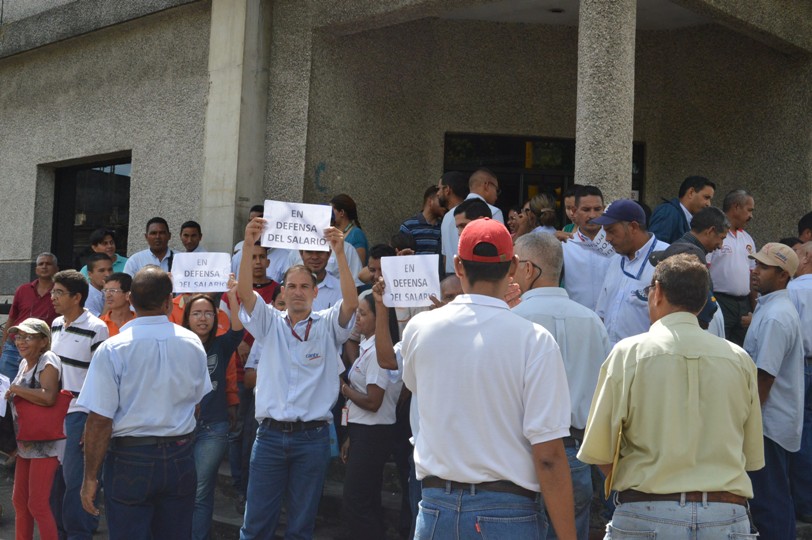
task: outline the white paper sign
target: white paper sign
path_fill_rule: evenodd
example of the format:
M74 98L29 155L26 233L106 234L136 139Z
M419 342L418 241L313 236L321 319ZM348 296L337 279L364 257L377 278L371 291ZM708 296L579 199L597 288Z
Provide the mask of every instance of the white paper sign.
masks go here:
M10 387L10 380L7 376L0 374L0 416L5 416L7 407L7 403L5 397L6 393Z
M174 253L172 266L173 292L177 293L214 292L223 292L228 290L227 284L231 270L231 259L228 253L193 253Z
M319 205L265 200L263 217L267 220L261 238L261 245L265 247L318 251L329 251L329 244L324 237L324 230L329 227L332 215L332 208L327 205Z
M439 256L434 254L431 255L416 255L390 256L381 258L381 268L385 284L384 305L388 307L421 307L433 305L428 296L433 295L440 299L440 287L438 270Z

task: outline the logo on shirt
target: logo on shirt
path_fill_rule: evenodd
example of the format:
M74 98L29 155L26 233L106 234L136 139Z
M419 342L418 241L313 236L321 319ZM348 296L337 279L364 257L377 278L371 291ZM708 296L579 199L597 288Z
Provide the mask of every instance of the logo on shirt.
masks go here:
M207 361L207 365L210 375L213 374L217 367L218 363L218 356L219 355L216 354L208 356Z
M322 356L318 353L310 353L305 355L305 359L309 361L313 361L317 360Z

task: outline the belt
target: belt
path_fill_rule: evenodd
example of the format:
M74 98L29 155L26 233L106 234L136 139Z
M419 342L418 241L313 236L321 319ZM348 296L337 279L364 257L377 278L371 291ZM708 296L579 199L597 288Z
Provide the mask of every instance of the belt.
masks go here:
M621 503L640 502L663 501L674 501L681 502L684 495L684 502L720 502L747 506L747 498L725 491L705 492L706 493L695 491L682 493L660 494L651 494L633 490L625 490L618 493L618 501Z
M121 448L126 447L157 446L162 446L171 444L180 446L193 440L193 433L183 435L162 437L154 436L126 436L113 438L112 441L113 446Z
M468 490L507 493L515 494L532 499L536 499L537 493L505 480L478 483L474 484L451 481L442 479L435 476L428 476L423 479L421 484L423 488L432 488Z
M805 361L807 365L812 365L812 356L810 356L805 358Z
M749 299L749 295L746 295L740 296L727 293L719 292L714 291L713 294L716 296L721 296L731 298L738 300L744 300Z
M280 431L285 433L296 432L314 429L328 425L328 422L323 420L315 421L305 421L285 422L281 422L271 418L264 418L261 424L266 427Z

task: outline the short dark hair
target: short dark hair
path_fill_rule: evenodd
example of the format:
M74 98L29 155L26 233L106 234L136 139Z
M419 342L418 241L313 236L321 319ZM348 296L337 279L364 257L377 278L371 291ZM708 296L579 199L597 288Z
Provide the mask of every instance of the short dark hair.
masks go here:
M80 294L81 296L80 306L84 307L89 291L89 286L88 282L82 274L75 270L71 269L58 272L54 275L53 282L64 286L71 295Z
M425 202L436 195L439 189L440 188L436 185L431 185L424 190L423 197L423 202L425 205Z
M651 284L658 282L666 298L670 304L692 313L699 313L708 299L710 283L709 273L706 265L702 263L696 255L690 254L678 254L667 258L655 266Z
M155 265L146 265L136 273L132 281L130 302L136 310L153 311L159 309L168 296L172 294L173 285L168 273L164 271L159 267Z
M575 203L576 207L579 206L582 197L591 196L596 196L600 198L603 204L603 196L602 192L598 187L590 185L583 185L577 190L575 194Z
M450 171L443 174L441 178L441 185L448 186L457 197L464 199L470 192L468 184L468 176L462 172L456 171Z
M800 219L798 223L798 236L802 235L804 231L808 229L812 229L812 212L809 212Z
M372 246L369 250L368 254L368 258L380 259L387 256L395 256L396 252L395 248L387 244L377 244Z
M191 329L189 323L190 315L193 303L199 300L204 300L210 303L214 311L214 316L213 325L206 340L205 345L207 346L211 345L216 337L218 329L218 309L213 298L206 294L196 294L186 299L184 307L182 321L182 326L187 329Z
M112 262L112 259L105 253L93 253L88 257L87 262L87 268L88 272L94 271L96 263L100 261L107 261Z
M717 207L710 206L704 208L692 216L690 224L691 231L700 232L712 227L717 234L726 229L730 229L730 222L725 213Z
M564 191L563 196L564 198L569 197L573 197L577 195L578 190L586 186L584 186L580 184L575 183L569 186L568 186L566 190Z
M290 267L286 270L283 276L283 287L287 282L288 275L292 272L302 271L308 274L311 278L313 286L317 286L318 282L316 277L305 265L301 264L297 264Z
M480 281L491 282L497 282L503 279L507 275L512 261L510 260L504 262L490 263L470 261L461 259L467 281L472 285ZM493 257L498 255L498 250L493 244L486 242L480 242L473 248L473 254L486 257Z
M131 291L132 283L132 276L126 273L122 272L115 272L104 278L104 282L107 283L113 281L117 281L119 284L122 291L127 292Z
M264 214L264 205L257 204L252 206L249 211L249 215L251 213L259 213Z
M115 243L115 233L113 230L105 228L100 228L93 231L89 236L89 242L91 246L95 246L103 242L106 237L110 236Z
M167 231L169 231L169 227L167 222L164 218L160 217L153 217L147 222L146 227L146 231L148 232L151 225L154 224L163 224Z
M731 191L724 196L722 210L726 213L735 206L740 206L744 205L747 199L753 196L747 191L743 189L737 189Z
M784 237L779 240L779 243L787 246L791 248L798 244L800 244L803 242L797 237Z
M190 220L183 223L180 230L182 231L186 228L192 228L196 229L202 236L202 230L200 225L198 222Z
M457 206L454 211L454 216L464 213L465 217L470 220L473 220L484 217L492 218L492 213L487 203L480 198L476 197L464 201Z
M682 198L687 192L691 188L698 192L708 186L715 190L716 186L712 181L705 177L701 176L689 176L681 183L678 194L678 198Z
M397 250L410 249L415 250L417 249L417 245L413 235L408 233L399 232L392 236L389 243L391 247Z

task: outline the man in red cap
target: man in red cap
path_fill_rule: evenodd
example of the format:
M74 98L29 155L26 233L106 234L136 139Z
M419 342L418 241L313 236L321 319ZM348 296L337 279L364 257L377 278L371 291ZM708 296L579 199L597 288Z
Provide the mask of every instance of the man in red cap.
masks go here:
M461 233L454 268L465 292L444 307L416 315L405 328L402 343L404 383L418 397L419 427L415 445L416 476L423 486L416 536L423 538L476 538L487 537L519 539L545 537L547 526L539 493L550 495L543 500L559 539L575 539L572 488L568 462L562 439L570 435L570 399L561 353L549 331L511 312L503 298L519 263L509 233L502 223L486 218L471 221Z

